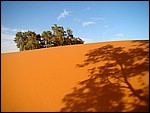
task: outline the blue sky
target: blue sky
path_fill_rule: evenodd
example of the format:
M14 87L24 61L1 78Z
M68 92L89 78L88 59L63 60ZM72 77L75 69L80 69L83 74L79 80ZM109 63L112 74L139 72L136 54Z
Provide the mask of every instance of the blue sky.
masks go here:
M17 52L18 50L13 40L15 35L17 31L26 31L30 30L40 34L44 31L48 30L52 31L51 27L55 24L59 25L64 27L64 29L71 28L75 37L79 37L85 41L85 43L102 42L108 41L123 40L149 40L149 2L147 1L107 1L50 1L2 1L1 4L1 53L12 52Z

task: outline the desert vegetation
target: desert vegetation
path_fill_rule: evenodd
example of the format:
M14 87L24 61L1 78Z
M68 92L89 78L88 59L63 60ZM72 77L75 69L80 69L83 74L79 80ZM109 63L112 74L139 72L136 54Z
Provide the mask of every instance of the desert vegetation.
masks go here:
M44 48L52 47L57 46L71 45L78 44L82 44L85 42L80 38L75 38L72 33L73 32L72 30L68 28L66 32L62 26L57 26L57 24L53 24L55 25L51 27L53 31L54 32L48 31L43 31L41 35L40 34L36 34L36 33L32 31L22 32L21 31L16 33L14 41L15 41L17 48L21 49L19 50L21 51L37 49Z

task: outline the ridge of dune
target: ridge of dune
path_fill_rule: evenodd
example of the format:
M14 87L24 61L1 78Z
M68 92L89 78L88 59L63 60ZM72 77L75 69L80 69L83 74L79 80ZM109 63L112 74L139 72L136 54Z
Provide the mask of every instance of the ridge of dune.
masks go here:
M132 40L118 40L120 41L108 41L100 42L96 42L81 44L70 45L60 46L52 47L48 48L44 48L31 50L21 51L21 52L25 53L23 52L28 52L33 51L31 52L36 51L40 51L44 49L45 50L46 49L50 49L63 48L71 47L78 46L89 45L93 45L101 43L101 44L104 43L112 43L113 42L113 43L117 42L121 42L134 41ZM21 53L19 51L18 52L14 52L4 53L0 53L3 54L8 54ZM135 41L139 41L138 40L135 40ZM139 40L140 41L141 41L143 40Z
M44 112L51 111L140 111L148 111L148 104L145 98L143 100L143 96L148 98L149 86L149 62L148 64L149 43L148 45L149 40L125 40L121 41L99 42L95 43L83 44L68 46L62 46L18 52L6 53L1 53L1 111L40 111ZM117 71L122 71L119 65L123 65L123 68L127 70L125 75L129 75L128 80L133 88L133 95L130 88L122 89L122 87L113 89L106 83L95 87L95 81L97 84L99 79L91 79L90 76L91 75L95 77L102 75L109 75L110 80L113 85L116 83L120 86L126 87L128 85L127 82L119 82L124 80L123 79L117 78L114 79L111 73L120 73ZM101 70L103 70L110 73L105 74L101 74ZM118 96L106 96L111 93ZM106 93L103 89L105 85L106 89ZM113 63L115 62L120 62L117 64ZM104 100L99 99L104 97ZM86 85L86 88L82 88ZM106 68L102 67L105 66ZM88 83L93 82L90 84Z

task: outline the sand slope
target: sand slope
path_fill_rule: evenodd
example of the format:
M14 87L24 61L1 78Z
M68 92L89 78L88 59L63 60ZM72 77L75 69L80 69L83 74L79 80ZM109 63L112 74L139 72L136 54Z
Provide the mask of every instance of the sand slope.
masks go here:
M86 44L78 45L57 47L19 52L1 54L1 111L148 111L149 83L149 60L148 56L149 52L149 48L148 41L135 41L129 40L127 41L122 41L106 42Z

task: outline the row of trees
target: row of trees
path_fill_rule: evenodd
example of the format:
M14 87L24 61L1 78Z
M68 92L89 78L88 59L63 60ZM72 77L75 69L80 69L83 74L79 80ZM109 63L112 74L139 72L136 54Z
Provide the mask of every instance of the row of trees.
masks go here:
M84 41L80 38L79 37L77 38L73 37L72 31L73 30L69 29L68 28L66 32L62 26L57 26L57 24L53 24L55 25L51 27L53 31L53 33L50 31L43 31L41 35L31 31L23 32L18 32L16 33L14 41L15 41L17 48L18 48L21 50L19 51L30 50L44 48L52 47L57 46L71 45L78 44L84 44Z

